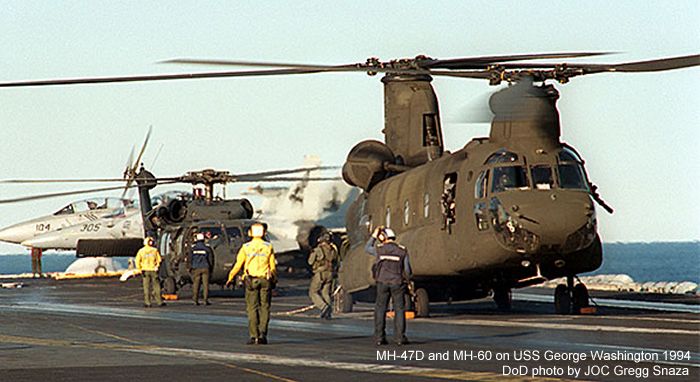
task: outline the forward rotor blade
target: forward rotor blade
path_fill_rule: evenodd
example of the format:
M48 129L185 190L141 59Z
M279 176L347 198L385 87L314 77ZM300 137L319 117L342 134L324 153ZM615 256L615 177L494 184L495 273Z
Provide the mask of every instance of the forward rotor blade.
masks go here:
M123 182L125 179L115 178L88 178L84 179L12 179L0 180L0 183L9 184L30 184L53 183L94 183L117 182Z
M418 66L424 68L463 69L483 69L489 64L501 62L540 59L555 59L594 56L609 54L609 52L574 52L570 53L521 54L517 55L491 56L470 57L449 59L417 59ZM368 68L362 64L329 65L286 63L228 60L210 59L172 59L159 62L169 64L181 64L219 66L270 67L321 70L354 70L358 69L367 70Z
M238 181L244 178L257 177L267 177L279 175L290 174L301 172L320 170L339 169L339 166L318 166L314 167L305 167L292 169L267 171L261 172L240 174L232 175Z
M337 65L315 65L284 63L262 62L223 60L191 59L173 59L160 62L161 63L187 64L202 65L229 66L275 67L284 68L291 70L307 71L315 73L346 72L392 73L413 75L430 74L430 71L420 68L395 67L388 63L377 63L377 66L364 63Z
M207 59L194 59L182 58L180 59L171 59L157 62L163 64L180 64L195 65L218 66L229 66L252 67L282 68L295 69L318 70L338 69L356 67L355 65L320 65L308 64L286 63L267 62L245 61L229 60Z
M216 72L151 75L112 77L78 78L66 79L36 80L0 83L0 88L9 87L53 86L60 85L86 84L109 83L138 82L170 80L194 79L211 78L236 77L285 75L318 73L322 70L279 69L274 70L238 71Z
M234 182L277 182L300 181L335 181L342 180L342 177L272 177L270 178L266 177L261 178L249 178L237 180Z

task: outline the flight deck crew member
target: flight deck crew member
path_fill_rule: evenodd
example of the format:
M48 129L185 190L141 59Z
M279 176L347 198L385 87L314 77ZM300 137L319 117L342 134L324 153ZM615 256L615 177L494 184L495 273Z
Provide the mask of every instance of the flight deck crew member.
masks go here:
M330 234L326 231L319 239L319 243L310 254L308 260L308 264L312 267L313 275L309 288L309 295L313 303L321 312L320 317L326 319L330 319L332 311L331 296L331 287L333 279L334 264L338 261L338 252L336 246L332 243Z
M377 292L376 299L374 321L374 338L377 346L386 344L385 324L386 320L386 313L390 296L393 301L394 313L394 337L397 345L404 345L409 343L405 335L404 296L406 292L407 284L412 275L407 249L395 242L396 234L389 228L377 227L364 247L366 252L376 257L373 269L373 275L375 279Z
M231 284L236 274L243 268L243 279L245 286L245 295L246 307L249 323L249 332L250 338L247 344L267 344L267 336L270 314L271 292L276 282L276 262L272 245L264 240L265 228L261 223L254 223L248 232L252 239L241 247L238 253L236 263L230 272L226 285Z
M154 243L152 237L147 237L143 241L144 245L137 253L135 260L136 268L142 271L142 276L144 299L144 307L151 307L151 297L154 297L158 306L163 306L166 304L162 301L160 283L158 276L158 272L161 261L161 257L159 251L153 247Z
M41 261L43 250L40 248L31 247L30 251L32 264L32 270L33 278L39 277L39 278L43 277L42 268L42 259Z
M208 299L209 293L209 286L210 270L213 264L213 250L204 242L205 236L201 233L197 233L195 243L191 249L191 263L193 283L193 301L195 305L199 305L199 297L200 283L203 284L203 291L204 303L207 305L211 305Z

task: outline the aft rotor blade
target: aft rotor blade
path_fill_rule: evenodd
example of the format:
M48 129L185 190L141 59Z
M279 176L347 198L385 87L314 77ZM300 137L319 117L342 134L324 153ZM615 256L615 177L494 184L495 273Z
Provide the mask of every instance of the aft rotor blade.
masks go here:
M572 64L571 67L579 67L583 69L588 73L609 72L649 72L670 70L691 67L700 65L700 55L685 56L627 63L608 65L602 64L598 65L594 64Z
M611 52L573 52L569 53L555 53L533 54L522 54L514 55L492 56L470 57L463 58L443 59L430 60L426 61L419 66L429 68L456 69L482 69L491 64L514 61L519 61L539 59L558 59L597 56L611 54Z
M110 77L102 77L63 79L36 80L0 83L0 88L9 87L53 86L60 85L87 84L110 83L139 82L170 80L237 77L289 75L318 73L322 70L283 69L276 69L272 70L238 71L215 72L195 73L169 74L132 76Z

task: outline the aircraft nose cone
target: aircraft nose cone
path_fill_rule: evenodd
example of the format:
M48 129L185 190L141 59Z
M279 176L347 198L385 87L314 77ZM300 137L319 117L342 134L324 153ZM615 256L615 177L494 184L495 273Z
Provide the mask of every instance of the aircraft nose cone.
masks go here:
M64 243L67 239L57 234L49 233L28 239L21 242L21 245L28 247L31 247L45 249L55 249L62 248Z
M18 244L30 236L27 233L25 228L20 226L10 226L0 230L0 241Z

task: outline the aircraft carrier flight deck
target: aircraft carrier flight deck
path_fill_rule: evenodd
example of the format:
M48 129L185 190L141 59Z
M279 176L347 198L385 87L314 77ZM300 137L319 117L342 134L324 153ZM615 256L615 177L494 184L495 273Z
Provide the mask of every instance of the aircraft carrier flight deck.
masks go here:
M591 292L599 303L597 314L572 316L555 315L547 297L551 291L532 288L515 293L512 312L500 313L489 298L466 303L432 304L431 317L408 320L407 334L412 343L406 346L375 346L372 340L372 303L356 303L353 313L337 314L329 321L319 319L317 310L301 310L309 304L306 279L284 278L274 293L268 345L247 345L247 321L242 291L219 290L213 286L212 306L193 306L188 287L180 291L180 299L158 308L143 308L140 278L121 283L114 278L82 280L21 279L22 288L0 289L0 379L6 381L62 380L120 381L129 380L210 381L235 380L256 381L340 381L375 380L400 381L457 380L553 380L698 380L700 367L700 324L698 297L678 297L677 301L663 302L645 301L637 307L633 298L626 309L615 307L620 296ZM386 322L391 339L392 320Z

